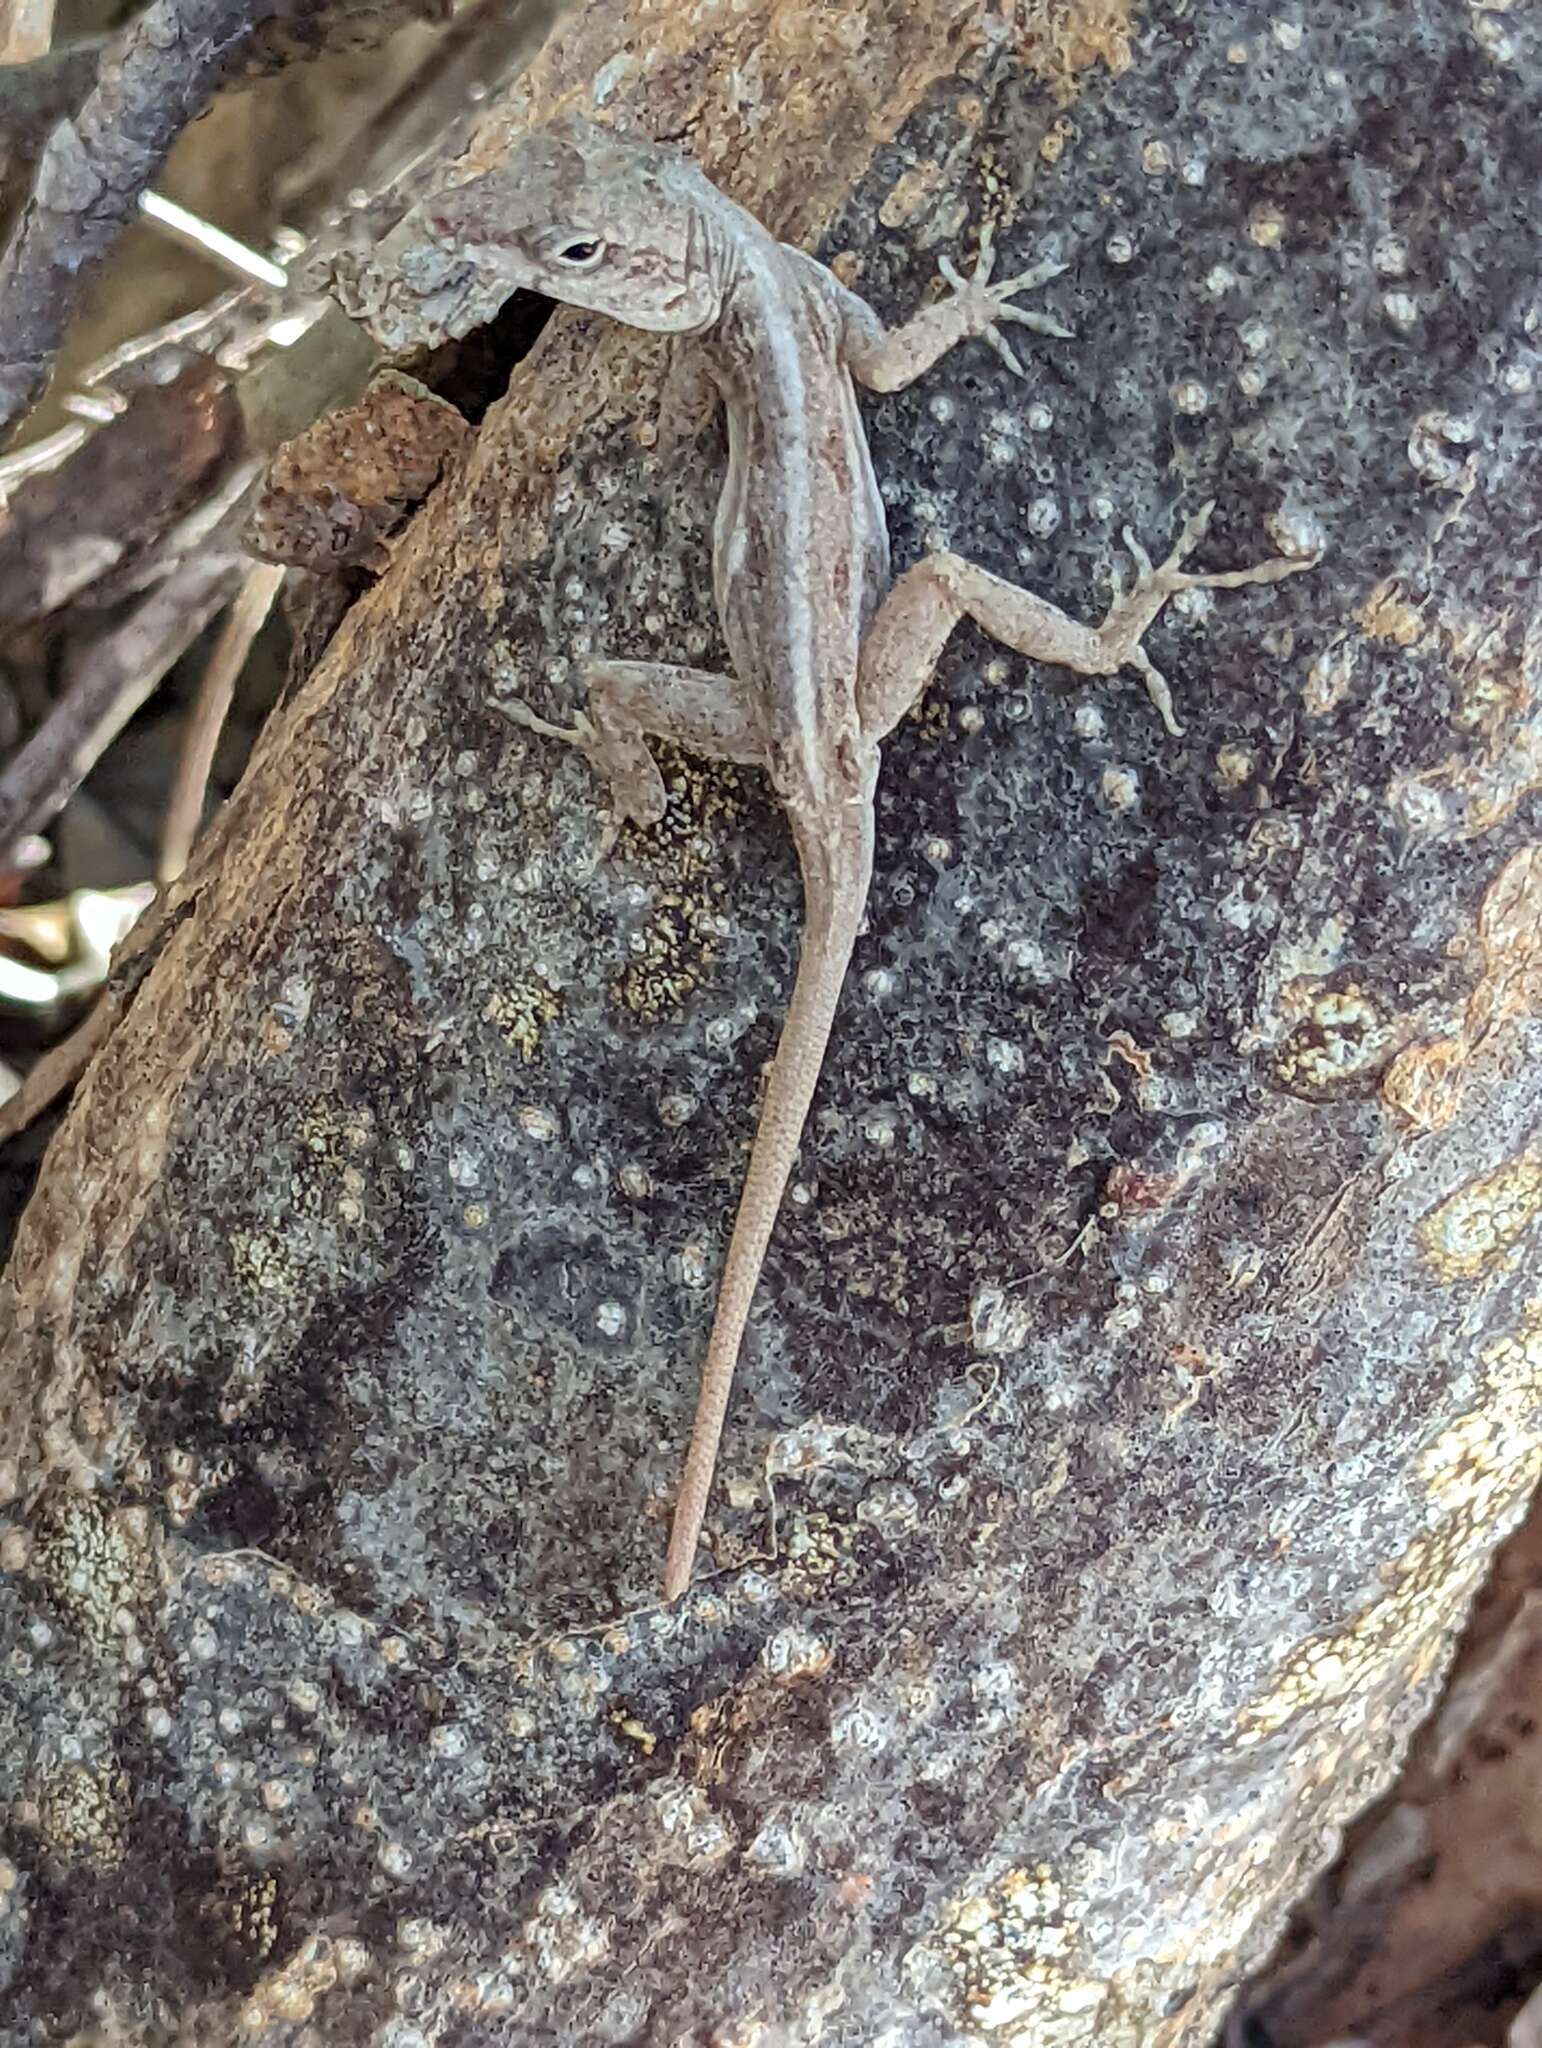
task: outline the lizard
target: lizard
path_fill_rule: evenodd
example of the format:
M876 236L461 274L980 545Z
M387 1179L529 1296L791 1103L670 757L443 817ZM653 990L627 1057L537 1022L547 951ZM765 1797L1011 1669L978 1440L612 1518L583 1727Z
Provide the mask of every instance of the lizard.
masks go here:
M911 384L957 344L979 338L1022 376L1005 325L1070 339L1066 327L1015 302L1063 270L1055 261L996 281L989 230L967 280L945 256L938 264L949 293L893 329L819 261L778 239L680 151L570 117L520 136L499 164L425 201L426 232L450 253L511 286L695 345L698 373L726 408L729 456L713 537L713 592L732 673L606 657L578 663L587 701L568 726L504 699L494 707L536 735L578 746L610 790L613 824L657 822L666 794L646 738L764 770L787 821L801 872L804 906L800 953L722 1271L667 1552L663 1596L677 1600L692 1576L739 1351L762 1267L804 1129L864 913L874 864L876 791L882 742L923 692L952 630L965 616L1019 655L1093 679L1133 668L1173 732L1171 694L1142 637L1177 591L1270 583L1314 564L1315 554L1211 574L1183 570L1211 518L1213 501L1186 522L1167 558L1155 567L1127 526L1122 534L1138 573L1094 627L947 549L929 553L892 579L886 519L853 386L891 393Z

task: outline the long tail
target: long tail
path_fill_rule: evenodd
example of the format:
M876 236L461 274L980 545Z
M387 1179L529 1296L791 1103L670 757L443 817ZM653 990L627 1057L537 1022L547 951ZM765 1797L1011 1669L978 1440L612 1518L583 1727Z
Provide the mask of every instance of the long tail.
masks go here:
M792 820L803 875L805 925L796 980L772 1067L720 1286L693 1428L676 1505L665 1566L665 1600L677 1599L689 1583L705 1512L739 1350L758 1278L818 1081L839 997L864 911L873 863L873 816L870 802L848 805L839 828L816 833Z

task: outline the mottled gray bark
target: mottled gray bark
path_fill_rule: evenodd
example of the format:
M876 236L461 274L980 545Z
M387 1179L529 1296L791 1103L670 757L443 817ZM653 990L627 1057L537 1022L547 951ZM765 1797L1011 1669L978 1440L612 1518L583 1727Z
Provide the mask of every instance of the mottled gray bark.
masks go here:
M1237 3L1073 6L707 4L676 16L602 0L562 31L506 119L582 92L652 133L689 136L709 172L898 317L988 217L1017 267L1056 247L1071 268L1042 298L1080 338L1036 345L1026 388L981 346L866 411L900 565L939 542L1096 617L1127 519L1155 550L1202 498L1221 501L1204 566L1255 559L1282 522L1326 539L1319 571L1168 618L1151 639L1189 730L1172 742L1129 679L1073 691L965 632L886 755L872 911L753 1326L709 1534L724 1570L667 1613L653 1595L720 1255L795 949L799 898L787 837L753 777L672 760L669 816L596 868L601 799L582 763L509 731L489 697L567 707L585 649L720 661L706 566L720 436L654 462L658 346L561 313L269 737L190 876L161 950L54 1141L5 1284L0 1751L10 1889L0 1890L0 2042L95 2023L118 2040L531 2047L536 2043L1197 2044L1423 1712L1478 1574L1538 1476L1539 971L1536 224L1517 207L1535 155L1538 25L1521 12L1355 0L1276 18ZM491 310L398 243L397 330Z

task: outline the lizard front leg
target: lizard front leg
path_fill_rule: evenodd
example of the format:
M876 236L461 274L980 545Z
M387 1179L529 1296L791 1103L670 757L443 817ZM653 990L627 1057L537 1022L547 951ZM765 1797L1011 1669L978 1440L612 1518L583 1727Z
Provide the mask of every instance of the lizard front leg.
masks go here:
M963 340L985 339L1016 376L1027 374L1001 329L1010 323L1043 335L1069 340L1072 331L1052 317L1013 304L1016 295L1036 289L1062 273L1067 266L1050 258L1012 277L993 281L994 247L989 224L982 231L974 274L966 280L946 256L938 265L950 289L950 296L922 310L890 331L866 301L842 285L826 267L801 252L789 250L834 313L839 326L839 350L846 367L866 388L885 393L905 388Z
M887 734L921 694L955 625L966 615L997 640L1032 659L1089 677L1112 675L1125 666L1139 673L1169 733L1179 736L1169 686L1144 649L1142 637L1172 596L1187 588L1229 588L1270 583L1313 566L1318 557L1272 559L1249 568L1218 573L1188 573L1180 565L1201 539L1215 506L1211 502L1186 524L1168 557L1155 567L1128 528L1124 536L1139 571L1132 589L1120 592L1100 626L1083 625L1045 600L946 550L930 555L908 570L885 598L863 639L856 698L864 736L876 742Z

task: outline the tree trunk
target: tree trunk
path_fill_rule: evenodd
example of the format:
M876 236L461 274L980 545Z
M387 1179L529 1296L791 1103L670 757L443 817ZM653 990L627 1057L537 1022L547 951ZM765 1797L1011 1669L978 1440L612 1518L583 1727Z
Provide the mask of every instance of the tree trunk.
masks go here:
M584 650L721 663L707 558L722 432L657 458L658 344L561 311L266 740L169 913L160 950L49 1152L7 1276L0 1454L0 1794L11 1815L0 1886L0 2039L411 2044L1197 2044L1423 1713L1478 1576L1538 1477L1542 887L1535 280L1536 22L1441 0L1330 0L1295 17L1175 0L842 0L595 0L559 32L483 145L574 102L689 147L724 188L900 319L993 221L1006 275L1055 249L1070 268L1036 300L1078 338L1029 338L1026 384L977 343L866 413L900 567L942 544L1095 620L1130 525L1155 555L1203 499L1220 505L1196 567L1232 568L1320 535L1314 572L1171 611L1150 637L1187 731L1174 741L1129 677L1076 688L963 630L886 752L871 910L743 1359L708 1535L722 1571L662 1611L656 1580L720 1259L796 949L800 896L787 832L756 777L666 755L669 815L598 865L604 799L582 761L503 722L500 696L566 715Z

